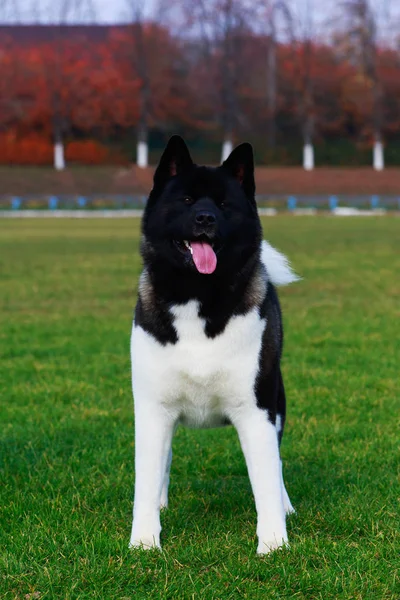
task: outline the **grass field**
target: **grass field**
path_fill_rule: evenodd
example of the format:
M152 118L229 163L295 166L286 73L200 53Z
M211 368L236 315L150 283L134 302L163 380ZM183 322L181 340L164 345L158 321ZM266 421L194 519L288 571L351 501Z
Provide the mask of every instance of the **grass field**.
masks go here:
M288 522L291 547L264 557L256 557L255 510L244 462L235 432L230 428L204 431L178 430L174 443L169 510L163 514L163 552L128 551L133 491L133 416L130 386L129 335L140 264L137 250L139 225L138 220L68 221L14 220L0 223L0 341L1 419L0 596L1 600L160 599L342 599L379 600L400 598L399 446L400 220L387 218L348 219L297 217L278 217L263 221L267 238L287 254L304 281L280 291L287 334L283 367L288 399L288 420L282 447L287 488L297 512Z

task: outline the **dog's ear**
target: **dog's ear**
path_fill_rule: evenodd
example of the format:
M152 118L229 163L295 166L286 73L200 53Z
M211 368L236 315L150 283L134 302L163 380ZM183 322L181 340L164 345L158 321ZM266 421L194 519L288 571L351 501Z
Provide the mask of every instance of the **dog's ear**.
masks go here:
M242 143L234 149L226 160L222 164L221 168L225 170L239 182L244 192L251 202L255 204L255 190L254 167L253 149L250 143Z
M178 135L174 135L169 140L154 174L154 185L157 187L162 187L174 176L179 174L193 165L193 162L188 149L182 137Z

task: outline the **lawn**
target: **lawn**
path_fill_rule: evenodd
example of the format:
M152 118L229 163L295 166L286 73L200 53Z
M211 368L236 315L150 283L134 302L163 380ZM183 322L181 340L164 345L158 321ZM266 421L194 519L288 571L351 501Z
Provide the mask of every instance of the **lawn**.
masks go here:
M283 367L288 399L288 419L282 447L287 490L298 513L287 520L291 547L260 558L256 556L255 511L246 469L234 429L196 431L179 429L175 439L170 491L170 508L163 515L163 552L128 550L133 492L133 416L130 386L129 337L140 264L138 253L139 222L135 220L11 220L0 224L0 381L0 469L0 598L4 600L156 599L322 599L400 599L399 447L400 221L396 218L281 217L264 220L266 237L288 255L303 281L280 291L286 331Z

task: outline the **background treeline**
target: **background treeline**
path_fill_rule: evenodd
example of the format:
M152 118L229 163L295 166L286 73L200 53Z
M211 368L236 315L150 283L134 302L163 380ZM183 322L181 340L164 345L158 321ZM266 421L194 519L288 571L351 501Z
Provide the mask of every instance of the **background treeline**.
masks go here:
M165 13L151 21L144 19L140 11L133 11L131 22L123 25L5 25L0 28L0 162L14 164L51 164L54 157L54 144L58 145L58 161L94 164L131 162L137 156L144 166L160 148L171 133L181 133L197 148L196 157L216 163L235 141L246 139L253 142L259 164L301 165L303 146L312 143L317 164L348 165L371 164L371 150L375 142L383 142L386 164L400 165L400 53L397 44L378 37L378 24L365 0L347 1L325 37L314 35L312 24L297 28L293 16L284 4L250 3L228 0L175 4L173 20Z

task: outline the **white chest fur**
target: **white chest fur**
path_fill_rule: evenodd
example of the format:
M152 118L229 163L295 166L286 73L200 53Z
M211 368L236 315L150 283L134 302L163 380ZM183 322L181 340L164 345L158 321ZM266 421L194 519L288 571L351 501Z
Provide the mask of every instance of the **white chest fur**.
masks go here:
M254 385L258 369L258 360L265 323L254 308L249 314L232 317L223 332L214 338L208 338L204 332L205 322L198 315L199 306L197 301L192 300L185 305L174 306L171 311L178 336L178 343L163 346L140 327L133 327L131 344L133 392L140 397L142 402L152 402L160 405L182 422L192 427L207 427L220 425L234 411L239 410L246 404L255 402Z
M199 302L191 301L184 305L175 306L171 310L178 339L177 343L163 346L139 326L133 327L131 344L133 389L135 398L135 464L136 474L134 516L130 546L160 547L160 506L167 506L171 445L174 426L178 419L191 426L204 427L222 424L227 417L236 427L245 457L254 494L257 513L258 552L263 554L286 543L287 539L285 513L293 510L284 486L279 456L278 435L281 429L282 417L278 414L276 426L270 422L266 411L257 407L254 389L259 363L259 358L266 321L261 319L256 308L244 315L231 318L223 332L213 339L206 337L204 320L198 317ZM291 270L286 258L264 241L260 257L272 284L284 285L297 279ZM152 290L143 273L142 299L151 304Z

